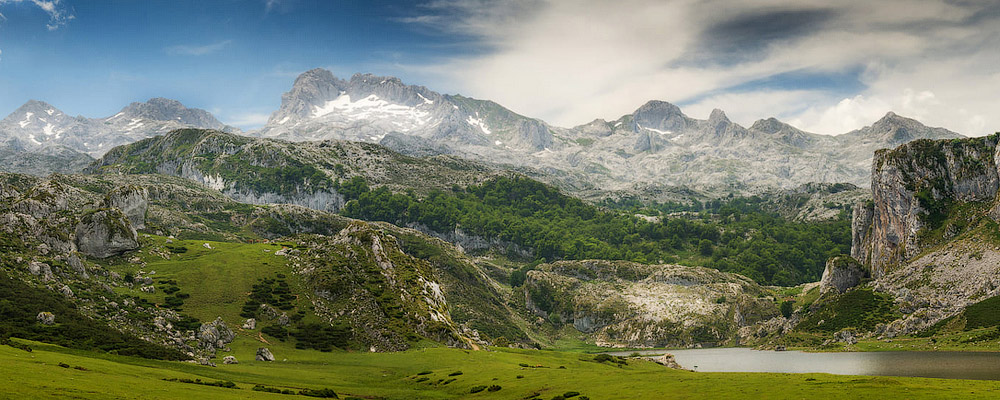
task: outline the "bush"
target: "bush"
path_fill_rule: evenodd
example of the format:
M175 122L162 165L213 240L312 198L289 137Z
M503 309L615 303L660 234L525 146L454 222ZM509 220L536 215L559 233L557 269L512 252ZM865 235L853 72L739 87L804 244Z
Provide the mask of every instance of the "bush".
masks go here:
M456 376L463 375L463 372L461 371L456 371L451 373L447 376Z
M470 389L470 393L478 393L483 391L487 389L487 387L482 385L478 385L476 386L475 386Z
M305 389L300 391L299 394L304 396L322 398L339 398L339 397L334 390L327 388L322 389Z
M497 385L493 384L495 385L490 385L487 389L488 392L494 392L498 391L502 389L501 386Z

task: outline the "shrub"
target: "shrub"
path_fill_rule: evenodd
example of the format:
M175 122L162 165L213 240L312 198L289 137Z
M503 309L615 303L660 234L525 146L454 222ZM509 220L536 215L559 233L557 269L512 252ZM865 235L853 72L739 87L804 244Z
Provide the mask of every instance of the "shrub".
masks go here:
M478 385L476 386L475 386L470 389L470 393L478 393L483 391L487 389L487 387L482 385Z
M447 376L458 376L463 374L463 372L461 371L456 371L451 373Z

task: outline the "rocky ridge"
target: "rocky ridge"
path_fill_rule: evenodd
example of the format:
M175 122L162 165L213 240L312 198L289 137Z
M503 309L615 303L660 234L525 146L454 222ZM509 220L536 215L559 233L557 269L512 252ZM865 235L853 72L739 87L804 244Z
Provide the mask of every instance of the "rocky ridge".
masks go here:
M554 324L569 324L602 346L621 347L656 347L735 343L739 329L769 319L779 314L777 308L761 286L742 276L704 268L669 265L646 265L627 262L605 261L562 261L551 264L544 264L529 272L523 290L528 309Z
M402 155L375 144L358 142L332 141L292 143L281 140L250 138L218 131L187 129L148 139L114 149L85 169L90 173L164 174L182 177L219 191L238 201L253 204L296 204L322 211L336 212L344 205L345 199L338 185L360 176L371 186L387 186L392 190L415 188L424 191L449 189L454 185L465 187L501 173L482 165L448 156L417 158Z
M613 191L640 192L647 189L686 186L704 190L752 192L769 188L790 188L812 182L868 184L872 152L920 138L957 138L961 135L939 128L929 128L916 121L890 113L870 126L835 137L803 132L774 118L757 121L748 129L730 121L722 110L714 110L706 121L686 116L677 106L661 101L650 101L631 113L613 121L597 120L572 128L553 127L538 120L516 114L492 102L439 94L421 86L404 85L398 78L359 74L343 81L326 70L316 69L300 74L265 127L249 134L297 141L335 139L376 142L408 155L450 154L494 164L531 168L561 177L567 184Z
M861 262L874 279L869 285L880 291L894 295L904 317L884 327L880 333L887 336L916 332L982 299L1000 294L1000 271L995 264L1000 257L1000 249L991 238L996 232L995 223L1000 217L997 194L1000 186L997 150L998 134L986 137L951 140L917 140L890 150L878 150L873 161L872 201L855 205L852 226L852 256Z

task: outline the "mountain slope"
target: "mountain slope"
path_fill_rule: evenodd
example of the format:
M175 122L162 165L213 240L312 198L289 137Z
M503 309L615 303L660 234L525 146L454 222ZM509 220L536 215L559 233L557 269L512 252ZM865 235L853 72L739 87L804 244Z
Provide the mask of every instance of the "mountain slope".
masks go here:
M930 128L892 113L869 127L834 137L804 132L773 118L759 121L747 129L730 121L722 110L714 110L706 121L688 117L677 106L661 101L651 101L615 121L598 120L573 128L552 127L541 121L520 116L492 102L441 94L420 86L404 85L398 78L358 74L345 81L335 77L328 71L316 68L300 75L264 128L250 134L292 140L342 139L380 143L402 153L413 155L449 154L507 167L526 168L559 178L563 187L598 188L605 194L613 190L634 193L683 186L719 193L735 191L754 192L768 188L792 188L810 182L868 184L872 152L920 138L954 138L960 136L940 128Z
M376 144L358 142L332 141L292 143L280 140L252 138L211 130L183 129L114 149L86 169L90 173L118 173L141 174L158 173L183 177L218 190L239 201L258 204L281 203L300 204L317 210L338 211L351 191L347 186L353 177L362 177L368 185L389 187L394 190L414 188L425 192L434 189L449 189L454 185L464 186L499 173L478 164L450 157L415 158L401 155Z
M144 103L132 103L113 116L105 118L72 117L45 102L30 100L0 121L0 139L4 140L0 148L0 154L6 162L3 170L44 175L51 172L77 172L86 158L101 156L114 147L181 128L192 127L215 129L235 132L239 129L224 125L205 110L187 108L175 100L154 98Z

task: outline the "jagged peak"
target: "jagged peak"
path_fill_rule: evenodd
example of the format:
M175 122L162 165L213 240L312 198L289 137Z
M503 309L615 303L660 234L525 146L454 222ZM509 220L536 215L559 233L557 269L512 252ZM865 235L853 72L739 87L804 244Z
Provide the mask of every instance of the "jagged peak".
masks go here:
M679 107L671 103L665 101L659 100L651 100L648 101L637 109L634 114L638 114L642 112L655 111L664 111L668 114L673 115L683 115L683 114Z
M311 81L315 80L326 81L334 81L337 79L331 71L321 68L314 68L300 74L296 79L294 85Z
M769 117L771 118L756 120L749 129L770 134L773 134L785 132L803 132L803 131L793 126L774 117Z
M381 76L369 73L357 73L351 76L351 83L373 84L380 85L389 84L399 86L406 86L399 78L391 76Z
M710 122L731 122L726 115L721 109L712 109L709 119Z
M56 108L50 104L46 102L34 99L30 99L17 109L15 113L19 112L28 111L33 111L37 110L44 111L50 110L61 111Z

